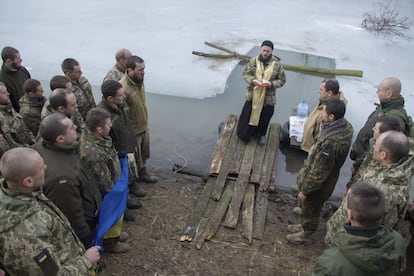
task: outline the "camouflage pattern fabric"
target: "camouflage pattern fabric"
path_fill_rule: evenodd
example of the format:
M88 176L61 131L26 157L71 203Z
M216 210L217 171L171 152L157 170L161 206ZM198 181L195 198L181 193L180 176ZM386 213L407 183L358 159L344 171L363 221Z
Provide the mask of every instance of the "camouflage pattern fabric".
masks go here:
M398 116L407 124L408 121L407 114L404 108L404 99L402 96L396 99L378 104L376 102L376 109L369 116L366 123L360 130L355 141L354 142L350 154L350 158L355 161L361 163L363 159L369 150L369 139L373 137L372 129L380 117L385 115L390 114ZM389 112L393 110L399 110L402 112L398 113Z
M108 192L119 177L121 173L121 168L117 152L112 145L112 139L108 136L103 138L94 136L87 131L85 131L80 140L80 155L85 164L89 169L101 187L101 191Z
M108 80L113 80L118 81L123 77L125 73L121 71L114 65L107 73L103 80L103 83Z
M31 132L26 126L23 121L23 117L14 110L9 103L9 105L0 105L0 126L3 137L7 144L8 149L16 147L22 147L28 146L34 144L35 138Z
M70 118L72 121L77 127L77 133L80 134L81 134L84 129L85 131L86 125L78 109L77 108ZM49 100L47 100L44 105L41 112L41 117L42 119L47 116L53 113L54 112L49 102Z
M92 271L92 265L84 256L84 247L77 237L63 213L40 191L34 192L30 194L14 194L7 190L4 179L1 179L0 202L0 267L3 267L9 275L91 275Z
M273 62L276 62L275 68L269 80L272 84L272 86L266 89L264 103L264 105L276 105L276 89L281 87L285 84L286 80L284 68L280 62L279 63L280 59L276 56L272 55L272 56L269 60L265 65L265 68ZM252 101L253 89L254 85L252 83L253 80L256 79L256 71L257 67L256 62L257 57L252 57L246 66L243 73L243 78L248 85L248 90L246 96L246 101Z
M20 115L22 115L24 123L32 133L35 137L36 136L38 132L41 119L41 112L46 99L45 97L37 98L30 98L26 93L24 96L20 98L19 102L20 106L20 112L19 110Z
M92 108L96 106L96 104L93 95L92 88L89 82L85 77L81 76L78 81L71 81L73 86L73 91L76 97L78 108L83 120L85 120L88 111Z
M297 184L300 192L307 196L302 207L302 224L305 232L311 232L315 231L319 223L319 215L324 202L330 197L335 187L339 174L341 168L346 158L352 141L353 129L350 123L343 118L332 122L323 123L320 137L316 143L311 148L306 164L300 171L298 175Z
M350 183L363 182L368 183L378 188L385 193L386 207L385 215L382 223L391 228L398 228L399 223L403 220L407 206L411 179L414 173L414 140L410 137L410 150L409 155L395 164L389 165L383 165L372 158L372 151L366 156L360 168L357 172L351 179ZM344 204L346 200L343 199L338 209L327 222L327 233L325 237L326 244L331 244L333 236L340 231L344 231L343 224L347 222L347 214Z

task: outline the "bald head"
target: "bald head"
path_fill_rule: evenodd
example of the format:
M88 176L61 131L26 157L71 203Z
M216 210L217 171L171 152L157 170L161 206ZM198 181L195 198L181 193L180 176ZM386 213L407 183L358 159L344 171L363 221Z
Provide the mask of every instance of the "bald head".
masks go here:
M123 72L125 72L126 68L126 63L128 58L132 56L131 52L127 49L123 48L117 51L115 56L116 60L116 66Z
M375 143L374 148L374 159L378 160L383 160L387 162L392 164L397 163L404 157L408 156L409 152L409 144L408 137L404 133L392 130L391 131L387 131L379 135Z
M127 49L124 48L117 50L115 57L117 62L121 61L122 59L126 59L125 60L131 56L132 55L130 51Z
M38 173L40 165L44 166L43 160L39 154L34 150L30 148L17 147L9 150L4 153L0 161L0 170L1 174L6 180L9 188L16 190L21 190L23 187L23 182L26 178L35 176ZM42 183L36 183L36 186L43 185L44 181L44 178L37 181Z
M395 99L399 99L401 96L401 83L399 79L394 77L388 77L383 80L379 85L376 92L379 99L381 103L391 101Z

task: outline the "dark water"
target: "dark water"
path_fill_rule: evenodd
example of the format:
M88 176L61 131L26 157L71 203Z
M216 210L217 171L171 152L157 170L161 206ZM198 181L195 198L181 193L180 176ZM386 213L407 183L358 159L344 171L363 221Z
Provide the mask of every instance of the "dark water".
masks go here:
M200 100L196 99L149 94L147 98L150 117L151 153L150 166L165 168L171 168L173 163L183 164L185 162L180 156L184 157L190 166L198 170L207 170L211 160L211 156L218 137L218 126L228 114L239 114L243 105L246 88L246 84L242 78L244 66L238 64L229 76L224 93L213 97ZM307 75L286 71L287 82L284 87L277 90L277 103L272 121L283 124L288 118L301 99L305 99L308 103L311 110L317 103L319 98L319 86L324 77ZM298 170L303 166L306 155L302 152L295 149L285 148L279 151L276 183L281 186L290 187L295 183ZM281 58L282 63L289 64L304 65L314 67L335 68L335 63L333 59L294 52L278 50L276 54ZM340 197L346 189L342 188L350 177L349 165L345 163L337 188L334 193ZM253 56L258 53L259 48L255 48L247 54Z

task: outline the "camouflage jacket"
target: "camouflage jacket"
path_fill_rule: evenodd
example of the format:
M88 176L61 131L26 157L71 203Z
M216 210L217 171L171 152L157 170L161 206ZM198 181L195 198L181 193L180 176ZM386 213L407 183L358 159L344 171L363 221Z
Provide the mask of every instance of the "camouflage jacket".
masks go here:
M24 95L24 96L20 98L19 102L20 106L20 115L22 115L24 122L33 135L36 136L38 132L41 119L41 114L42 108L46 100L46 98L45 97L37 98L31 98L27 96L27 94Z
M107 192L111 189L113 185L118 179L121 173L121 168L117 152L112 145L112 140L110 136L103 137L97 137L85 130L80 140L80 156L95 178L99 183L101 191Z
M125 104L120 105L116 106L110 103L104 98L97 106L109 111L111 117L112 125L109 135L112 139L113 145L117 151L124 151L127 153L132 153L136 152L137 148L136 140L134 132L132 128L131 122L129 117L124 108Z
M264 105L276 105L276 89L281 87L285 84L286 80L284 68L279 61L281 60L278 57L273 55L268 62L264 64L265 68L271 64L274 60L277 63L271 77L268 81L272 82L272 86L266 89ZM246 101L251 101L252 99L253 88L254 86L252 82L255 79L257 79L256 74L256 61L257 57L255 57L250 59L245 68L243 74L243 78L248 85L248 90L246 96Z
M352 146L350 157L352 160L361 162L369 149L369 141L373 136L372 128L374 127L379 117L389 114L395 115L400 117L405 123L408 127L408 117L406 112L404 108L404 98L401 96L400 98L385 102L381 102L380 104L376 104L376 110L371 113L368 118L365 124L358 133L357 137ZM391 110L399 110L400 112L395 113Z
M93 96L92 87L88 80L84 77L82 76L76 81L71 81L73 86L73 90L76 97L76 99L79 111L83 119L84 120L85 120L87 112L92 108L96 106L96 104Z
M341 168L347 156L351 143L353 132L352 125L344 118L331 122L323 123L320 136L317 142L311 148L308 158L305 165L300 171L298 175L298 185L299 189L303 194L308 195L314 193L319 193L322 199L327 200L334 190L339 174Z
M132 127L135 134L141 133L146 131L148 127L148 113L146 104L146 100L145 89L144 84L138 84L131 80L127 73L120 81L120 82L124 89L127 97L128 113L131 119Z
M78 109L77 108L70 118L72 121L77 127L77 133L80 134L81 134L84 129L85 131L86 125ZM52 107L49 102L49 100L47 100L43 106L41 113L41 117L42 119L47 116L53 113L54 112Z
M61 211L40 191L36 191L29 194L17 194L12 192L6 188L5 180L1 178L0 183L1 187L0 192L0 266L4 268L9 275L91 275L91 264L84 256L84 247L71 227L67 219ZM49 254L42 258L44 253Z
M384 165L380 163L372 158L372 150L366 156L359 169L355 175L351 178L350 183L363 182L368 183L380 189L385 194L386 206L385 214L382 223L391 228L398 228L401 221L403 220L407 206L411 179L414 173L414 140L410 137L410 151L409 155L400 160L398 163L390 165ZM343 231L343 225L347 220L347 214L343 199L338 209L327 222L327 233L325 239L327 243L331 243L333 235L339 231Z
M5 150L17 147L23 147L34 144L35 138L31 132L26 126L23 120L22 116L15 111L10 104L8 105L0 105L0 127L4 140L7 144L7 149L2 149Z
M125 73L119 70L115 64L107 73L103 80L103 83L108 80L113 80L118 81L123 77Z
M79 238L84 243L85 247L89 247L93 240L93 236L97 221L97 214L101 204L102 194L99 189L99 185L90 171L77 154L78 146L76 143L65 147L58 147L44 141L40 141L35 144L34 149L39 152L48 168L45 174L45 184L43 188L46 196L51 199L56 206L65 214Z

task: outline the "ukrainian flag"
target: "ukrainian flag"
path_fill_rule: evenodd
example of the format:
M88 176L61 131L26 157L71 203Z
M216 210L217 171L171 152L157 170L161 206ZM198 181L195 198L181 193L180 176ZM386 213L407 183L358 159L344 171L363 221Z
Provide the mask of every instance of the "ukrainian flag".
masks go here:
M125 154L120 158L121 168L122 170L121 175L110 191L104 196L99 213L98 227L95 233L95 245L101 246L101 252L103 249L103 238L106 233L110 229L116 224L123 214L126 208L128 196L128 162L127 158Z

